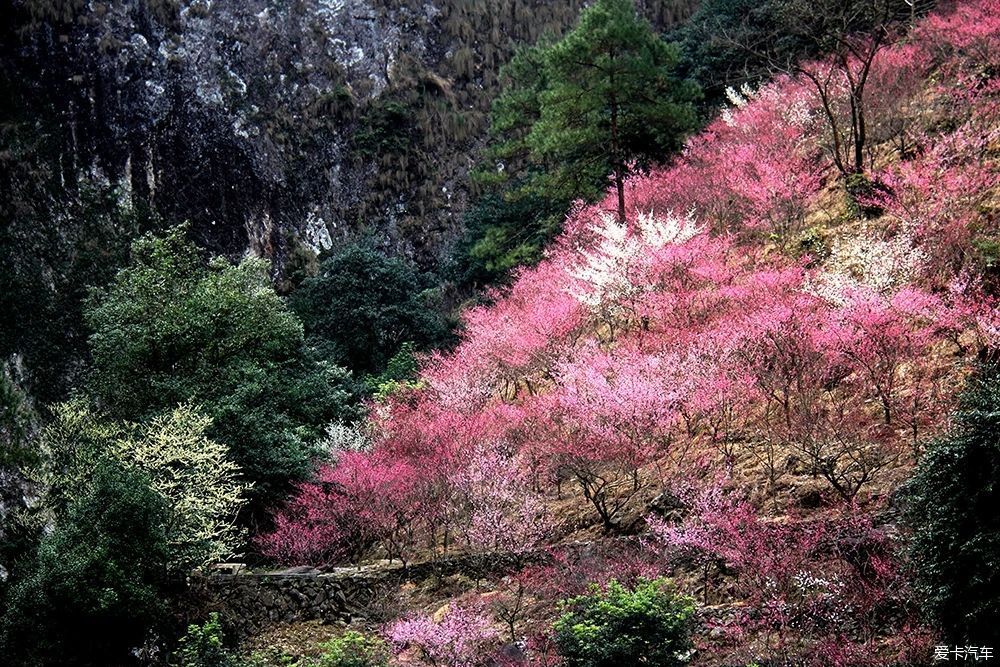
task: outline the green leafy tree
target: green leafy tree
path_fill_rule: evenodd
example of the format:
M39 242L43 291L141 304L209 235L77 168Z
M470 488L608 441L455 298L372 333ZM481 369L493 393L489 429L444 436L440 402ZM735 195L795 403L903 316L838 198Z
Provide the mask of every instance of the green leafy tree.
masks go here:
M585 192L569 188L555 192L556 182L547 182L544 192L534 183L542 181L545 164L537 160L528 139L534 125L540 121L542 112L542 97L548 86L547 55L556 40L551 34L545 34L534 45L522 45L517 48L509 61L499 69L501 92L492 103L490 117L490 133L492 141L485 153L483 163L471 174L475 183L488 189L506 189L507 199L514 201L525 199L525 194L534 194L553 201L563 200L567 203L578 197L588 198L597 195L596 184L589 184Z
M412 342L417 351L444 344L449 339L449 327L432 297L429 278L401 259L391 258L367 247L352 245L323 261L317 276L307 279L292 296L291 305L304 322L310 341L328 357L360 374L377 374L384 370L388 362L406 342Z
M389 360L384 371L380 375L368 378L368 382L373 398L377 401L384 401L397 393L420 388L423 384L419 377L419 365L414 344L408 341L401 346L399 351Z
M562 198L551 192L533 192L515 187L503 193L490 193L483 196L464 215L465 233L455 248L453 264L450 268L451 278L461 285L479 286L503 282L516 267L536 264L542 257L545 244L555 236L560 228L560 223L573 199L584 193Z
M917 575L918 589L923 595L929 613L943 631L947 640L957 644L996 645L1000 640L1000 567L1000 517L996 509L1000 503L997 482L1000 477L1000 367L991 363L971 379L955 416L953 430L928 448L908 486L908 520L913 532L910 552Z
M788 54L798 57L814 54L803 44L791 40L774 29L780 22L780 1L760 0L702 0L692 17L672 34L681 48L682 61L681 68L699 83L705 93L707 103L717 104L723 101L725 89L730 86L738 87L743 84L755 85L768 76L773 69L769 61L771 55L784 58Z
M52 532L44 537L29 572L11 589L0 627L0 650L5 664L22 666L75 665L95 666L128 664L130 651L143 643L150 629L163 619L167 552L166 522L167 512L162 497L150 488L149 478L137 470L125 468L113 460L100 461L86 490L70 504Z
M677 595L669 589L664 580L639 580L631 590L613 579L604 589L594 584L588 593L565 601L566 611L554 624L556 646L567 667L616 667L620 665L648 665L652 667L673 667L686 664L691 645L690 635L694 620L694 603L690 598Z
M521 47L501 70L502 91L491 108L491 132L494 140L474 178L485 192L466 217L467 236L459 245L458 279L468 284L497 281L515 266L537 262L544 244L556 234L571 203L578 199L593 201L603 194L610 175L618 196L618 216L625 217L624 180L631 165L643 166L668 159L698 122L695 103L701 95L697 85L676 75L680 50L662 39L637 12L632 0L599 0L583 11L576 26L559 41L547 34L532 46Z
M119 272L107 288L93 293L85 313L92 332L89 342L94 367L88 387L99 409L113 419L137 422L150 419L188 401L200 406L212 421L205 435L228 446L233 458L253 487L250 495L254 510L272 503L308 473L313 441L329 421L353 416L347 371L316 359L305 344L302 325L268 283L265 263L249 258L236 265L219 258L206 263L195 246L184 239L184 228L175 228L164 237L144 236L133 245L131 263Z

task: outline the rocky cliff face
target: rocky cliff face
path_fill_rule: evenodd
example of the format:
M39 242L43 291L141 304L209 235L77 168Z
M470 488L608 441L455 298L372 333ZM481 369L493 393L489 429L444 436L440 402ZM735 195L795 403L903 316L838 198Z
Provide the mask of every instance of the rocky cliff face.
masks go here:
M489 103L497 88L497 71L516 43L533 41L544 32L560 33L576 18L582 0L193 0L157 0L83 3L77 0L27 0L7 9L5 77L43 135L57 202L85 186L112 187L133 207L148 206L168 223L190 220L198 239L213 250L234 254L249 251L275 259L279 274L300 244L316 252L362 229L380 236L389 248L428 265L439 259L453 236L467 195L465 175L486 133ZM646 11L662 24L677 21L689 2L649 2Z

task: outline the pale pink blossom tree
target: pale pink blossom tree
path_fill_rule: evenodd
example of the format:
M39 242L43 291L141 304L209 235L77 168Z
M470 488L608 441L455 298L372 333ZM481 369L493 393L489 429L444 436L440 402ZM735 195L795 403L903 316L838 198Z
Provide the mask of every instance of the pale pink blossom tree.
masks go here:
M387 628L386 633L397 655L410 651L416 651L416 661L407 661L402 664L423 664L438 667L483 667L493 664L493 654L498 646L498 634L481 604L452 604L439 617L417 616L398 621Z

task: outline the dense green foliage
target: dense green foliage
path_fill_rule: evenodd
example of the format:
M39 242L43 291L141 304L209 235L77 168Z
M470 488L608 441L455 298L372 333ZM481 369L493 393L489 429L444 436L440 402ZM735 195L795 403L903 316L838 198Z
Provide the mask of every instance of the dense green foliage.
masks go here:
M21 487L23 470L37 463L38 458L32 437L38 417L28 403L26 395L14 382L5 365L0 365L0 509L7 515L0 515L0 610L11 579L25 562L37 543L37 530L13 519L24 502Z
M434 299L431 279L403 260L388 257L370 248L356 245L347 247L324 261L317 276L307 279L292 296L291 305L305 325L310 344L320 350L324 356L360 374L379 374L404 343L412 342L419 351L443 344L449 337L449 327Z
M665 42L638 13L632 0L600 0L582 12L578 24L563 39L520 50L504 72L509 82L494 105L492 123L500 142L497 155L512 158L522 153L532 177L523 187L564 198L591 198L604 191L609 176L622 177L629 163L644 164L665 159L694 127L696 119L694 103L698 96L697 86L674 75L679 58L677 47Z
M707 100L714 103L719 103L727 86L737 86L742 83L756 85L769 71L767 54L794 47L769 41L780 21L779 3L774 1L746 0L704 0L689 21L675 30L674 35L681 47L683 67L689 75L696 79L705 91ZM749 49L761 49L753 54Z
M1000 368L992 364L983 368L971 379L954 419L953 431L930 447L921 460L914 476L908 484L909 500L909 522L913 531L911 557L928 610L949 641L960 644L996 645L1000 638L1000 609L996 606L1000 595L1000 515L996 512L1000 498L996 481L1000 478Z
M516 189L504 193L485 194L464 216L465 234L455 248L452 269L452 278L462 285L481 286L503 282L516 267L532 265L541 260L544 246L558 231L561 220L571 203L571 198L559 199Z
M540 96L540 118L532 127L526 140L533 155L547 166L548 178L560 184L570 183L576 192L586 191L587 184L600 183L611 173L618 192L619 219L624 219L623 181L632 163L642 166L654 160L662 160L681 145L683 139L696 125L695 101L700 93L693 83L678 79L674 73L679 58L677 49L656 35L649 23L638 16L632 0L600 0L583 12L576 28L545 52L547 84Z
M707 105L714 106L723 101L725 89L730 86L737 87L745 83L755 87L777 71L791 71L797 61L836 50L846 36L879 31L887 20L911 21L923 14L934 4L933 0L703 0L689 20L669 34L681 47L683 72L696 80L705 92Z
M386 667L389 663L389 649L385 641L375 636L369 636L353 631L348 631L343 634L321 645L322 655L314 662L308 662L309 667Z
M541 118L542 96L548 85L546 57L556 40L550 35L545 35L536 44L520 46L508 62L500 68L501 92L492 103L490 115L490 133L492 141L486 152L484 162L473 175L476 181L488 189L506 189L506 198L518 201L532 195L553 201L568 201L581 196L594 197L600 189L600 184L588 183L586 192L574 191L568 187L557 192L543 186L559 183L544 183L544 166L532 159L531 145L528 140L532 128Z
M240 470L229 460L227 447L204 436L210 421L186 404L139 424L112 422L90 411L81 399L53 407L53 417L39 435L38 463L27 470L41 495L32 506L11 519L14 535L5 540L29 552L11 560L11 585L0 630L0 650L8 651L16 665L122 665L130 652L167 627L166 611L189 570L230 555L242 546L242 534L233 526L245 489L237 479Z
M178 667L239 667L243 664L224 646L224 636L218 614L213 612L207 621L201 625L193 624L189 626L186 633L179 642L175 659L171 662Z
M642 167L667 158L698 123L695 102L701 95L696 84L676 76L680 50L657 35L649 22L639 15L632 0L600 0L583 11L575 28L558 41L544 39L534 46L520 49L501 73L506 85L492 108L491 129L496 139L478 180L501 193L488 196L470 213L465 251L468 255L467 280L497 275L515 265L537 261L542 245L558 230L560 220L574 199L594 200L604 191L610 177L618 195L618 217L625 217L624 180L630 166Z
M676 595L663 580L639 580L631 590L613 579L604 589L594 586L589 593L566 601L566 611L554 625L556 643L559 653L568 667L610 667L641 664L653 667L675 667L686 663L686 655L691 647L690 634L693 627L694 602L689 598Z
M418 378L419 372L419 365L414 344L410 340L401 346L399 351L389 360L384 371L377 376L368 377L368 387L376 401L382 401L399 392L421 387L423 382Z
M124 663L129 650L142 644L150 627L160 619L164 609L163 591L168 543L164 529L166 513L163 499L150 489L148 477L108 460L100 462L84 492L70 504L64 517L42 541L29 575L17 583L10 594L0 633L0 651L8 665L111 665Z
M196 247L185 240L182 229L175 229L162 238L146 236L134 243L130 265L120 271L108 287L94 294L85 314L93 333L89 340L94 369L88 386L100 410L115 419L141 421L188 401L200 406L213 421L207 436L227 445L253 488L250 495L257 507L280 498L291 482L305 477L312 453L310 443L330 421L351 416L348 373L314 357L305 344L302 325L268 283L265 264L249 258L236 266L218 258L206 264Z

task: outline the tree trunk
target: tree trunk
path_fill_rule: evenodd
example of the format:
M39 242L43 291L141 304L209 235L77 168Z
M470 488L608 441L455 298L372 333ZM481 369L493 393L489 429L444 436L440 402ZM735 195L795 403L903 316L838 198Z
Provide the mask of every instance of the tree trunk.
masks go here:
M610 112L611 134L611 150L614 167L614 175L617 197L617 216L619 224L625 224L626 220L625 209L624 184L624 166L621 154L618 123L619 107L614 89L614 78L612 74L611 81Z
M624 182L624 175L620 165L616 166L615 177L617 195L618 207L617 216L620 224L625 224L626 220L625 207Z

